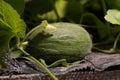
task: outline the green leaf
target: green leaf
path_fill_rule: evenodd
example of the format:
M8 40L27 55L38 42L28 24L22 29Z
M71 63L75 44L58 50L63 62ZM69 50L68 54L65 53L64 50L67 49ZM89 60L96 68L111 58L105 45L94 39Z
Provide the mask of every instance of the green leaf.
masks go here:
M21 14L23 13L25 7L25 3L24 0L3 0L9 3L15 10L17 10L18 13Z
M96 30L97 31L100 38L100 39L104 39L107 35L108 37L108 30L106 28L106 24L103 23L97 16L92 13L87 13L83 14L80 22L81 24L85 24L89 26L93 26L94 30L95 28ZM95 35L96 37L96 34Z
M120 25L120 11L118 10L113 9L109 9L107 12L107 13L104 18L105 18L105 20L113 24L117 24Z
M19 14L15 11L17 10L15 10L7 3L3 1L1 1L0 4L0 23L4 24L5 26L6 24L6 27L2 26L4 27L0 27L0 28L4 28L7 29L6 33L7 31L14 34L14 36L20 36L18 37L23 38L25 36L26 26L23 20L21 19L20 18Z
M9 43L11 39L11 38L16 37L17 37L17 39L23 38L25 36L26 26L23 20L21 20L19 15L16 10L15 10L7 3L2 0L0 0L0 63L1 61L1 57L5 56L4 55L3 52L7 52L9 49Z

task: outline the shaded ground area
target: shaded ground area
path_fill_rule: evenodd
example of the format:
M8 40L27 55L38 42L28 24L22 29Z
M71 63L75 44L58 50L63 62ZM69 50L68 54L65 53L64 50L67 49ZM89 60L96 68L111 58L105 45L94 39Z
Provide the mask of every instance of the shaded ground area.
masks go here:
M81 63L82 64L77 64L66 67L60 67L50 68L51 72L52 72L61 80L120 80L120 54L111 54L95 53L90 53L86 58L85 62ZM0 77L0 80L9 80L11 77L11 80L42 80L53 80L48 76L47 76L45 72L36 64L32 62L27 61L23 61L21 62L11 59L7 59L9 60L9 64L7 68L3 70L3 73ZM4 76L3 74L5 73L8 75Z

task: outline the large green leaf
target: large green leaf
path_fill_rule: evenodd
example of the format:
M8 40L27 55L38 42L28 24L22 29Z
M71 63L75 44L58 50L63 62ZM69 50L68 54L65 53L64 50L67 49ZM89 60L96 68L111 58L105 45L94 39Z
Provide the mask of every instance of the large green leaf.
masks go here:
M105 15L105 19L109 22L113 24L117 24L120 25L120 11L119 10L111 9L107 11L107 15Z
M0 23L6 25L6 27L2 26L4 27L0 27L0 28L4 28L8 30L5 32L9 32L12 33L16 36L22 37L21 38L25 36L26 26L23 20L21 19L20 18L19 14L15 11L17 10L15 10L7 3L1 0L0 3Z
M11 39L11 38L16 37L19 39L24 37L25 36L26 26L23 20L21 20L19 15L16 10L15 10L11 7L12 6L2 0L0 0L0 63L1 61L1 57L3 57L4 56L3 51L7 51L9 48L9 43Z

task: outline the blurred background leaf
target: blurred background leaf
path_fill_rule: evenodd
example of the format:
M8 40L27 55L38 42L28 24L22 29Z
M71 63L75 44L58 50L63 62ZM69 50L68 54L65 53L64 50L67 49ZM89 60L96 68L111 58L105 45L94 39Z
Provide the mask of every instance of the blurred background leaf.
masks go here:
M120 11L120 0L105 0L106 2L106 6L107 4L108 9L119 9Z
M113 24L117 24L120 25L120 10L113 9L109 9L107 12L107 14L105 16L105 20Z
M81 23L80 21L81 24L85 24L89 26L87 27L92 26L92 30L93 28L92 32L94 37L100 36L96 39L100 40L105 39L103 38L107 37L108 33L107 35L106 24L102 22L99 18L96 18L98 17L91 13L87 13L83 14L83 15L81 19ZM94 35L94 33L95 33L95 34ZM99 34L96 34L97 33Z
M24 10L25 6L25 4L24 0L3 0L9 3L14 9L16 9L19 14L22 14Z

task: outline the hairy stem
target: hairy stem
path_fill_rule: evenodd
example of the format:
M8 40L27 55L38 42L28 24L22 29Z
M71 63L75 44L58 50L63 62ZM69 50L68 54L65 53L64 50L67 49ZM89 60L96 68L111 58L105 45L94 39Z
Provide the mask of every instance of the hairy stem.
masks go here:
M116 38L114 42L113 49L117 49L116 48L120 35L120 31Z
M58 80L58 78L50 72L48 68L41 63L36 59L28 53L21 47L18 47L20 51L21 51L26 55L28 55L28 58L32 61L38 64L42 69L46 71L49 76L53 78L53 80Z

